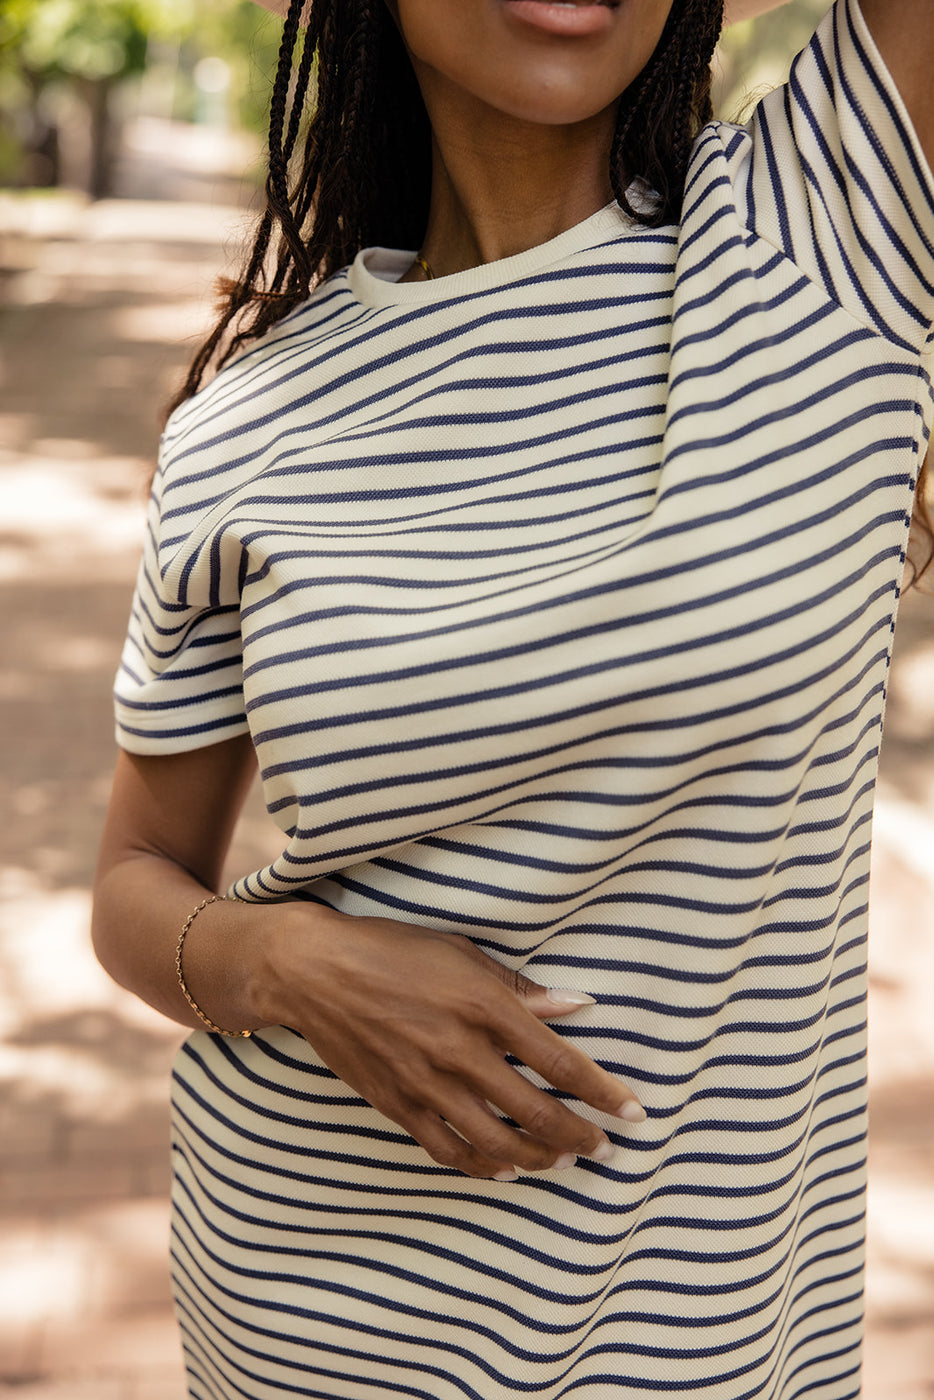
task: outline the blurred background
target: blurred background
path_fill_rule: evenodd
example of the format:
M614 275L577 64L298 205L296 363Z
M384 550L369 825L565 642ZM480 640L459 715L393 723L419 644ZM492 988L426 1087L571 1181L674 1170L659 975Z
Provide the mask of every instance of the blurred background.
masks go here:
M89 886L113 759L109 691L129 604L162 408L211 313L213 279L234 264L262 182L261 140L278 44L279 23L247 0L0 0L0 839L0 1392L25 1400L182 1400L185 1389L167 1282L167 1084L180 1031L109 983L88 949ZM872 900L872 1176L866 1400L934 1398L934 856L934 597L912 593L903 606L891 691L877 821ZM734 117L778 80L828 4L824 0L798 3L731 32L718 64L718 110ZM255 799L240 824L230 869L261 864L272 847L270 826Z

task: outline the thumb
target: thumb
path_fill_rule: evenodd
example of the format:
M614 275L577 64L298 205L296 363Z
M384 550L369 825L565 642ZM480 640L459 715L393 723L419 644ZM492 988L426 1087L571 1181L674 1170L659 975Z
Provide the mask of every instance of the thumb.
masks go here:
M571 989L545 987L515 970L499 965L497 970L502 980L519 998L527 1009L541 1019L569 1014L584 1007L596 1004L593 996Z

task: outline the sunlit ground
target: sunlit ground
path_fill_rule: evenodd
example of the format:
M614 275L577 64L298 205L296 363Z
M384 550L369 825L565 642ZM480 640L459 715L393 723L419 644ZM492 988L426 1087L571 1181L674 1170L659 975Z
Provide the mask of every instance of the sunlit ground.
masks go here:
M46 201L34 206L0 197L0 278L9 305L0 324L0 589L4 666L0 681L0 1170L0 1390L25 1400L182 1400L184 1385L169 1303L165 1256L167 1075L179 1032L114 987L94 963L87 941L90 877L112 760L109 687L128 604L141 528L143 490L158 432L158 410L185 354L177 344L209 314L206 289L241 221L237 209L174 203ZM909 600L893 680L877 825L872 938L873 1174L867 1400L917 1400L934 1395L934 911L934 599ZM261 809L254 803L241 828L232 866L258 860L269 838Z

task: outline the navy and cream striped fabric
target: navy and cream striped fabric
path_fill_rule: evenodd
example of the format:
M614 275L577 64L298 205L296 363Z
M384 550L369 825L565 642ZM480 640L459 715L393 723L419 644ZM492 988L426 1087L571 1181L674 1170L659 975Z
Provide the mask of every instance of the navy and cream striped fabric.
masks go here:
M603 1124L623 1149L617 1159L497 1184L444 1170L330 1073L303 1038L279 1028L236 1042L196 1032L179 1053L175 1078L174 1278L192 1393L199 1400L276 1397L591 1400L656 1392L736 1400L847 1399L858 1395L864 1223L866 914L872 802L892 633L915 481L930 431L934 294L934 184L854 0L839 0L784 89L765 99L748 129L712 124L695 148L681 228L634 228L614 205L530 253L429 283L397 284L412 255L369 249L175 414L168 428L119 693L120 743L144 755L193 749L250 729L284 847L277 861L236 883L241 900L299 898L458 932L542 983L579 987L597 999L560 1030L638 1090L650 1114L643 1125Z

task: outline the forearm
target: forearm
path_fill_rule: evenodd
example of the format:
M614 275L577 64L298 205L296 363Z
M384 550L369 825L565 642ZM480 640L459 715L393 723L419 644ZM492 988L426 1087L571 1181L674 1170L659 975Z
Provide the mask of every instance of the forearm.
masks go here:
M95 884L92 935L99 960L115 980L162 1013L189 1027L202 1025L185 1000L175 969L176 946L185 921L195 907L220 889L224 862L235 822L256 770L250 737L242 737L190 753L147 759L125 753L118 755L111 803L103 835ZM183 973L195 1001L216 1024L232 1030L253 1029L263 1022L257 1003L269 948L283 925L289 926L305 906L249 904L223 900L199 912L184 940Z
M101 875L96 886L92 932L96 955L111 977L155 1009L186 1027L205 1028L186 1000L176 973L175 958L179 934L191 910L215 892L174 862L154 854L141 853L113 865ZM186 937L183 952L183 972L192 997L211 1020L227 1030L255 1029L264 1022L258 1008L269 941L277 915L280 921L287 906L258 906L220 899L204 908L193 922Z

